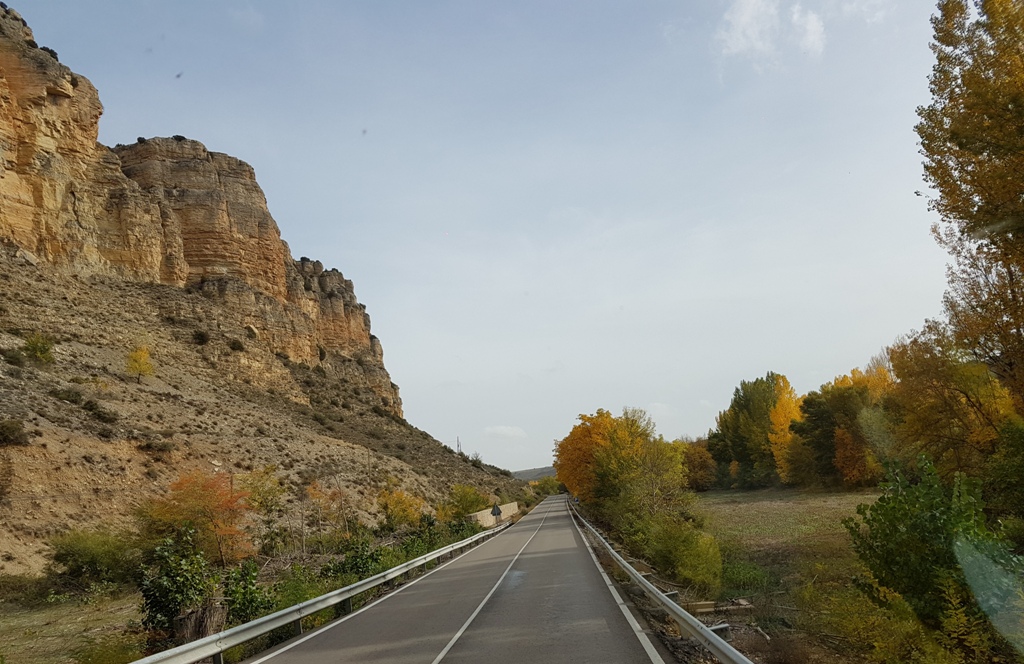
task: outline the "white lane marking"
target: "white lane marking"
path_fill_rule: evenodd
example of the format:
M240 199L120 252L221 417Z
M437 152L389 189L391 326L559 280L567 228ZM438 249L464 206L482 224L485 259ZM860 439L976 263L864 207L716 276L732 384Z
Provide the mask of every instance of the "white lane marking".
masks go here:
M389 593L378 599L361 607L357 610L333 621L322 627L256 660L246 661L246 664L260 664L307 641L348 620L384 601L392 597L438 571L457 561L461 558L495 540L510 530L511 526L478 546L469 549L460 555L405 584L393 592Z
M594 563L601 575L615 601L649 657L652 664L664 664L664 661L636 620L601 566L594 553L593 549L574 518L570 512L570 518L586 547Z
M500 585L518 558L543 526L547 516L551 512L550 507L544 514L541 523L512 560L499 579L465 623L453 637L439 654L432 662L432 664L439 664L475 619L485 605Z

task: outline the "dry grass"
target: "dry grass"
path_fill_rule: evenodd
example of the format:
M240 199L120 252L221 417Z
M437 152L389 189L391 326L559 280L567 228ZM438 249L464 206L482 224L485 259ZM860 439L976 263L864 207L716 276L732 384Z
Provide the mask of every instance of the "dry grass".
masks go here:
M841 521L855 514L857 505L872 502L878 494L869 492L845 493L817 493L773 489L758 491L709 492L700 496L699 508L705 517L707 529L719 539L723 554L723 598L747 597L757 608L747 619L732 614L726 618L732 623L748 621L772 636L769 642L752 629L741 633L736 645L757 661L784 664L788 662L863 662L862 653L828 639L807 613L809 607L797 597L826 570L830 585L838 577L848 581L859 565Z
M89 606L74 602L47 605L29 609L6 603L0 603L0 654L6 664L69 664L74 662L73 654L96 639L123 631L129 621L141 620L139 595L133 594L128 596L99 600Z

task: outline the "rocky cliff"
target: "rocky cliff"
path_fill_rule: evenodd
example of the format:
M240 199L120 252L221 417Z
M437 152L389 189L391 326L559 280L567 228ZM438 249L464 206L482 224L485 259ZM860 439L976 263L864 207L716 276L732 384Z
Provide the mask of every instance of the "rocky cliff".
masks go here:
M381 407L400 417L402 413L398 390L384 368L381 344L370 334L370 318L355 296L352 283L336 270L325 270L319 261L294 261L269 210L252 168L240 159L207 150L201 143L181 137L144 139L112 150L96 142L102 106L94 85L59 62L53 50L38 47L22 17L11 8L0 10L0 240L56 267L81 275L106 275L134 281L198 289L236 311L250 335L291 360L330 368L351 359L359 362L367 386L379 397Z
M398 391L384 366L382 349L348 279L314 259L293 260L249 164L182 137L143 139L111 149L97 143L97 122L103 110L93 84L58 62L56 53L38 46L20 16L0 1L0 426L0 574L39 572L48 560L47 538L71 528L130 528L134 507L187 472L226 472L234 475L269 469L289 492L281 527L305 533L307 488L314 482L333 489L354 518L372 524L380 490L398 486L436 506L454 483L472 484L497 501L524 489L510 474L449 449L404 421ZM142 344L151 352L153 375L134 374L125 359ZM45 362L29 345L31 338L53 344Z

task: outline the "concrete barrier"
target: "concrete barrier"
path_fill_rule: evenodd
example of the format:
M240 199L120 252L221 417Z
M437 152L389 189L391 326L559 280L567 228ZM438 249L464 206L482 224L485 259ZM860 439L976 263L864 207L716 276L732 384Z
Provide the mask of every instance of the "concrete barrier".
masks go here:
M491 514L493 506L481 511L467 515L467 519L475 521L485 528L491 527L510 518L512 516L519 513L520 509L517 502L512 502L500 506L501 513L501 517L496 517Z

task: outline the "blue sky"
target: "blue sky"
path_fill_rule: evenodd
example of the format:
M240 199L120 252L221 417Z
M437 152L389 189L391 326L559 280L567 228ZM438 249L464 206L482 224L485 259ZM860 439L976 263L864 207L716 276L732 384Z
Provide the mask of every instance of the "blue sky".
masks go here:
M10 3L63 62L96 83L105 107L99 139L107 145L179 133L251 163L293 255L315 258L351 277L384 346L386 365L401 390L409 422L505 468L519 469L549 464L554 440L567 434L579 413L633 406L648 409L666 438L706 433L740 381L780 371L803 393L867 361L885 345L939 313L946 257L932 240L916 143L915 108L927 102L931 2L866 0L726 0L630 2L333 2L36 0Z

